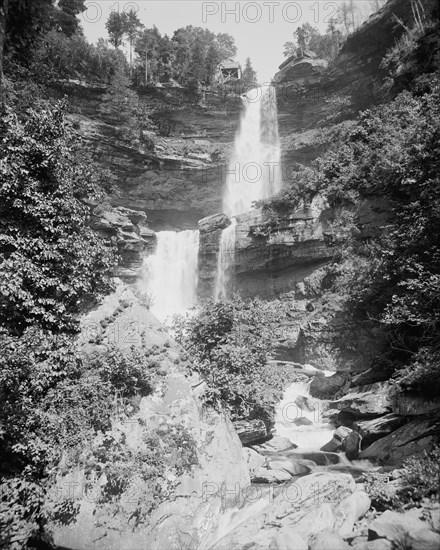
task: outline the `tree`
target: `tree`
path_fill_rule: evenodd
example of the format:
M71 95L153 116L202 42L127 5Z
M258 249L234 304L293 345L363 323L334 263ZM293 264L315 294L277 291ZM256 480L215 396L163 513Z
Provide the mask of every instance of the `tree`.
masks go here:
M34 45L37 38L52 28L54 21L54 0L0 0L0 14L4 16L0 18L0 46L3 39L3 54L9 58L12 62L20 64L25 67L29 67L33 59Z
M321 35L318 29L306 23L296 29L294 35L296 38L296 43L287 41L284 45L284 54L286 57L303 55L306 50L310 50L315 53L318 57L329 60L334 59L338 52L341 33L336 28L336 21L332 20L325 35Z
M175 32L171 40L174 50L173 61L173 66L176 76L181 83L186 83L189 78L196 78L208 82L215 71L215 63L219 64L234 56L236 52L233 36L223 33L216 35L210 31L199 27L188 26L179 29Z
M242 78L245 82L250 83L257 83L257 78L256 80L257 75L255 71L252 66L251 61L249 57L246 57L245 67L243 71Z
M129 41L130 57L130 72L132 72L132 68L133 64L132 62L133 44L135 39L143 25L138 18L134 9L131 9L126 15L124 22L124 32L128 37Z
M218 68L220 61L220 54L215 44L211 43L208 50L206 58L206 73L207 79L206 77L207 82L212 82Z
M78 14L84 12L86 8L83 0L59 0L57 7L58 11L57 15L58 23L63 33L70 37L79 30L79 22L77 18Z
M197 81L201 81L205 80L206 73L205 69L206 65L206 56L207 52L204 46L202 37L198 37L195 41L191 54L191 58L189 68L188 67L189 74L193 79Z
M127 15L124 13L112 12L106 22L106 28L109 35L109 41L116 49L123 44L123 38L126 31L126 23Z
M297 41L299 55L303 55L306 49L307 49L308 43L310 39L311 29L311 24L306 23L299 27L294 31L294 35Z

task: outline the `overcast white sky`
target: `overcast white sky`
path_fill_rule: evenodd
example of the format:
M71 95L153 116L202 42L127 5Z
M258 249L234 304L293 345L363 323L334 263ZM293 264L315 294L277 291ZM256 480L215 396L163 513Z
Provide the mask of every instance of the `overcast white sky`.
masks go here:
M238 51L236 58L244 65L245 57L250 57L257 74L258 82L268 82L277 71L284 59L283 52L283 44L292 39L292 32L306 21L324 31L327 27L329 18L337 16L339 1L313 0L286 1L282 0L234 1L223 2L195 0L137 0L133 1L87 0L85 3L88 9L82 15L82 24L85 34L89 41L96 42L99 37L108 38L105 27L105 23L111 11L128 11L132 6L137 12L139 18L146 27L157 26L161 34L167 34L171 37L177 28L189 25L205 27L216 33L225 32L233 35ZM368 0L355 0L359 14L364 16L370 12Z

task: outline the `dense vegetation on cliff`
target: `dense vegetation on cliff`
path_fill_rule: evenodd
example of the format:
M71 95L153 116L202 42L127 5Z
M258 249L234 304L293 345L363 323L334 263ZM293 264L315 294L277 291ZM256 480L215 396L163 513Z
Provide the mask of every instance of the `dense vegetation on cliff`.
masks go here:
M139 135L149 122L148 118L136 129L137 103L122 101L129 91L128 65L123 54L100 43L96 47L87 44L79 31L76 16L84 7L82 1L2 2L1 46L5 53L0 93L0 342L2 351L0 359L0 547L5 548L52 548L48 522L68 524L78 512L78 505L70 494L51 501L47 496L60 472L60 459L67 465L76 464L81 454L91 472L98 462L107 479L101 495L102 505L115 504L136 473L146 485L149 496L138 503L136 521L147 521L151 511L166 496L165 471L180 471L194 462L194 451L189 442L187 454L184 445L192 440L184 429L164 436L166 448L158 452L161 442L152 430L146 435L144 448L133 454L109 432L115 419L124 418L136 400L154 391L161 374L152 350L129 348L122 350L113 344L85 353L79 319L115 287L111 274L118 258L116 242L98 236L91 228L91 206L104 197L98 173L79 136L67 118L67 102L52 100L44 81L71 76L71 70L85 78L92 75L106 81L113 73L108 100L109 107ZM128 305L121 303L113 316L113 320ZM98 433L102 436L100 444L95 443Z
M385 57L384 64L391 69L386 87L391 93L384 92L382 104L361 113L356 120L346 121L321 132L322 136L331 135L331 141L326 152L315 161L312 168L300 168L288 186L264 206L272 216L271 228L277 228L277 219L318 194L325 199L331 207L344 209L344 217L335 220L332 231L336 246L335 262L328 269L334 279L334 290L346 297L346 313L351 320L368 328L377 346L372 365L392 374L403 389L421 391L428 396L438 396L439 356L438 284L440 275L439 222L440 84L436 74L417 74L417 52L425 36L439 28L435 21L408 31ZM377 234L365 241L358 225L357 212L363 201L377 198L390 206L388 224ZM405 71L410 74L409 89L393 97L394 79L401 78ZM348 344L341 336L342 349Z

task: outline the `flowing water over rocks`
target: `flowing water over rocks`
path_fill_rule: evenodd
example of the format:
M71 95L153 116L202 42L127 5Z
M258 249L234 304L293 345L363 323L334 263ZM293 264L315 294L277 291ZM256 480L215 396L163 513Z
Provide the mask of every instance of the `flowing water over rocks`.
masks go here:
M199 233L198 231L186 230L188 231L176 232L166 231L157 233L157 248L155 254L147 257L144 261L142 280L138 283L140 289L150 295L152 302L151 311L162 321L171 315L185 312L196 303Z
M276 91L273 86L259 86L249 91L243 98L245 108L242 117L239 131L235 139L233 153L228 167L223 205L224 212L231 217L251 210L253 202L271 197L281 188L280 149L278 131Z

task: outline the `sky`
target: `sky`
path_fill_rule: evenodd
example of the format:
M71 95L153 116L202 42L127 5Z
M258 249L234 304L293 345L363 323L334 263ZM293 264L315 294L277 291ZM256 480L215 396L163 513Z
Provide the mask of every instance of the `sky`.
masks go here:
M260 83L269 82L284 60L283 51L284 43L293 39L292 34L297 27L307 22L318 28L322 33L326 30L330 17L337 17L340 1L308 0L286 1L282 0L236 1L223 2L199 0L141 0L129 1L99 0L86 0L87 9L81 16L81 22L88 41L95 42L100 38L108 38L105 23L111 11L127 11L134 9L142 23L150 29L155 24L162 34L167 34L171 37L178 28L190 25L207 28L216 33L229 33L234 37L237 48L236 60L244 66L245 58L250 57ZM369 0L354 0L360 17L365 17L369 11Z

